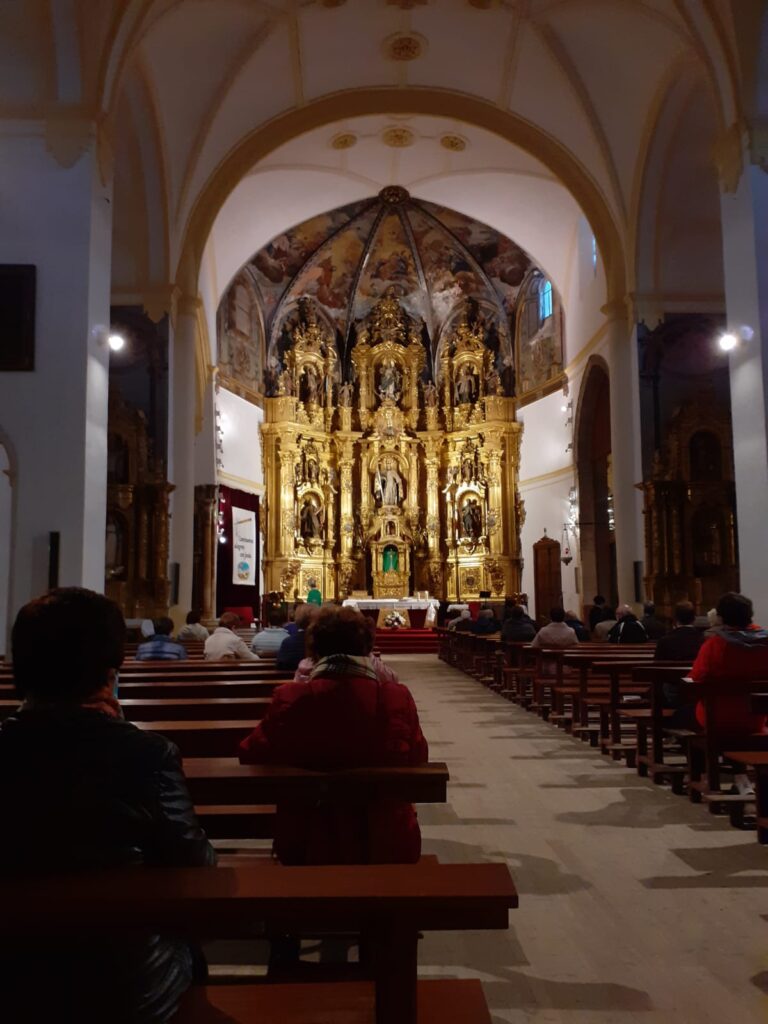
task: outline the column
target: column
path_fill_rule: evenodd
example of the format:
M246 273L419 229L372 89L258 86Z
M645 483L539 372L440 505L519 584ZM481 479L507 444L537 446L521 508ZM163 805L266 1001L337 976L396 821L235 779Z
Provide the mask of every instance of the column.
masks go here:
M45 122L0 125L0 192L6 199L0 206L0 262L36 266L34 372L0 372L0 436L8 440L15 476L8 614L11 622L20 606L47 588L50 532L60 533L59 585L78 585L104 591L108 369L108 343L111 261L111 181L104 185L98 164L94 127L84 122L72 126L73 145L59 147L46 138Z
M183 295L179 300L169 348L169 382L170 391L169 414L169 480L174 486L171 503L170 562L178 564L179 580L177 601L169 612L179 626L192 604L194 553L195 420L196 402L196 380L195 355L199 298Z
M755 619L763 625L768 619L768 576L765 572L764 556L768 518L768 314L768 173L750 162L746 153L743 169L735 191L722 193L721 201L727 319L728 330L740 337L743 326L754 332L750 340L741 340L730 356L730 380L739 552L740 588L755 603Z
M635 595L635 562L643 563L644 543L642 505L642 492L637 486L642 480L642 467L638 363L635 325L629 323L624 303L613 303L603 308L609 327L610 402L612 466L618 598L620 602L632 604L644 597L642 593Z

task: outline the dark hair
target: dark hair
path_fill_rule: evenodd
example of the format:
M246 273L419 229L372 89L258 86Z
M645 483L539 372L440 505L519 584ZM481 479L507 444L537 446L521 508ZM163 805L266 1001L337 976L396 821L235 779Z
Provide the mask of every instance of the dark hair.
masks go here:
M514 605L510 611L510 618L516 619L522 619L525 613L523 607L519 605Z
M676 604L674 611L675 621L682 625L691 625L695 621L696 615L694 605L688 601L682 601Z
M604 616L602 621L616 620L616 608L606 606L604 612Z
M605 605L606 600L603 596L598 594L599 595L594 596L593 601L593 605L600 606Z
M717 603L716 610L725 626L738 629L744 629L752 623L753 611L752 601L744 595L733 592L729 592L721 596Z
M122 613L116 604L102 595L86 589L73 587L56 589L26 604L16 616L11 638L14 679L17 692L20 697L32 696L56 702L77 702L92 696L108 682L109 669L118 669L124 658L125 624Z
M364 615L348 607L324 606L307 631L306 645L309 655L317 660L336 654L345 654L355 656L367 656L372 648L372 635Z
M174 624L172 620L168 617L159 617L153 620L153 626L155 635L169 636L173 633Z
M559 623L565 621L565 610L561 607L552 607L549 613L549 617L552 622Z
M643 604L644 614L650 616L655 615L655 604L652 602L647 602Z
M270 610L268 619L270 627L282 627L285 623L287 619L286 613L284 609L279 607Z
M186 624L190 625L199 623L201 621L202 613L199 609L193 609L188 612L186 616Z

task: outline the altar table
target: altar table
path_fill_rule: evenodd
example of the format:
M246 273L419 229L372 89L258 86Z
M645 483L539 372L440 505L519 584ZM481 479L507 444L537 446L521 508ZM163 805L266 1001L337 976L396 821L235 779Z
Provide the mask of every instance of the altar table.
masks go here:
M383 625L383 618L391 611L401 612L412 628L431 628L436 625L439 606L439 601L434 598L423 599L417 598L347 598L342 605L346 607L351 607L365 614L374 611L379 611L378 619L379 625Z

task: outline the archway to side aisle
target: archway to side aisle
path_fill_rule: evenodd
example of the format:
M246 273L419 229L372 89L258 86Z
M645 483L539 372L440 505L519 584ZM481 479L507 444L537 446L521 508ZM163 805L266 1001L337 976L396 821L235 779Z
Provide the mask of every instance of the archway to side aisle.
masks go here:
M576 414L575 446L579 504L579 532L582 576L581 585L585 603L591 603L593 596L599 594L605 597L609 604L615 606L618 597L615 546L613 538L612 483L612 447L610 413L611 389L607 366L601 358L592 356L588 364L583 379Z

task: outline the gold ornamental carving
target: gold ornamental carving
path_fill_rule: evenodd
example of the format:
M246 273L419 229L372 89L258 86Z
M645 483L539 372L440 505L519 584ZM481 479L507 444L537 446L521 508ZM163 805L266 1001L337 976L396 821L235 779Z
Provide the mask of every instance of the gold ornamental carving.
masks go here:
M307 580L315 579L325 598L368 592L376 597L403 597L422 590L445 599L474 599L486 588L499 595L520 591L519 509L517 471L521 426L515 422L514 400L501 395L492 350L487 346L485 325L471 301L458 311L433 370L427 362L421 324L412 318L390 288L357 326L354 344L342 366L331 337L309 302L300 304L300 322L292 331L292 346L276 371L280 385L266 401L263 450L266 482L265 589L303 594ZM395 187L387 201L395 206L402 199Z

